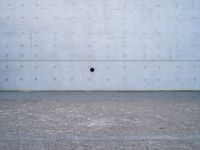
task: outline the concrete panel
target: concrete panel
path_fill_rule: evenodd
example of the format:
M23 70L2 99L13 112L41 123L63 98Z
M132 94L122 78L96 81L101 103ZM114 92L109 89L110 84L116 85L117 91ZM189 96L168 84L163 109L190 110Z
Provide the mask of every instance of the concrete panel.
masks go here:
M29 1L23 0L0 0L0 7L0 90L200 90L200 80L199 76L200 72L200 0L95 0L33 0ZM95 72L90 72L90 68L94 68Z

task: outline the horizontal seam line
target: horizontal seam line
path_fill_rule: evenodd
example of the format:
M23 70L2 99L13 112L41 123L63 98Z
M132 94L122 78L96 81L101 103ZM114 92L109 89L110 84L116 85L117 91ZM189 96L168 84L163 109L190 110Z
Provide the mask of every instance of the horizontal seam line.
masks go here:
M148 136L113 136L94 137L82 137L74 136L54 138L20 138L22 137L16 138L11 138L3 139L5 138L0 139L0 142L5 141L50 141L54 140L59 141L57 140L64 141L182 141L187 140L192 141L192 140L196 141L200 141L200 135L181 136L170 136L166 135L150 136L146 135Z

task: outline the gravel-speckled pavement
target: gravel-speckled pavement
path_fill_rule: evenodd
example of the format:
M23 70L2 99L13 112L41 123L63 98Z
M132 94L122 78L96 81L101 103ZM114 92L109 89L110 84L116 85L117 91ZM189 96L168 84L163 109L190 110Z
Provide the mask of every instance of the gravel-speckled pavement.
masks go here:
M24 92L0 92L0 150L89 150L116 150L138 150L142 149L147 150L158 150L162 149L177 150L200 150L200 92Z

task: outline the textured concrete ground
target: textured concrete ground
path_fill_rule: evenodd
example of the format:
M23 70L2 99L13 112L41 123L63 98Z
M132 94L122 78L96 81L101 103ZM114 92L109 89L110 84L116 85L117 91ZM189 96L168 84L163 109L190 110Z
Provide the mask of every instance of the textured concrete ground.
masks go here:
M81 150L103 149L110 150L116 149L125 150L133 149L137 150L141 149L152 150L164 149L177 150L200 150L200 92L42 92L28 92L24 93L16 92L0 92L0 150L7 150L26 149L35 150L54 150L58 149Z

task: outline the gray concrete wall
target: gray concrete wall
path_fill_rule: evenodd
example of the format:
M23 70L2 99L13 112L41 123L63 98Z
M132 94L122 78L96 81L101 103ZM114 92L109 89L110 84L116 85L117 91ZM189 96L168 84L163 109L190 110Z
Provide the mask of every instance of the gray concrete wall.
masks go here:
M199 90L200 88L200 23L200 0L105 0L15 0L0 0L0 90ZM94 68L94 72L89 71Z

